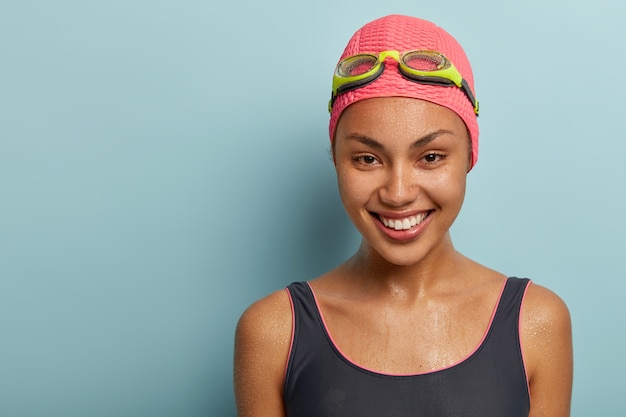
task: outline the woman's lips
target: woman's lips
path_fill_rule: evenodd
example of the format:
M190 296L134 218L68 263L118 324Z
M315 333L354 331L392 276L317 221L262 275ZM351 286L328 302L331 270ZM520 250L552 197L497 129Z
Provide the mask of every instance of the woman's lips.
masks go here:
M407 241L415 238L421 234L430 221L432 210L429 210L408 216L400 217L391 217L382 215L375 213L371 214L380 230L390 239L398 241Z
M377 215L385 227L396 230L408 230L422 223L430 213L429 211L402 218L389 218L381 215Z

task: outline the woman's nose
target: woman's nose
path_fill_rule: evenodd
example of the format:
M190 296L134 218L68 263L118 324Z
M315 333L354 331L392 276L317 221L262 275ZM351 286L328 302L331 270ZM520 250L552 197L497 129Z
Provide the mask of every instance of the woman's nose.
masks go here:
M415 201L420 192L420 189L416 181L413 170L408 167L399 166L389 171L384 184L382 186L379 193L381 201L392 206L403 206Z

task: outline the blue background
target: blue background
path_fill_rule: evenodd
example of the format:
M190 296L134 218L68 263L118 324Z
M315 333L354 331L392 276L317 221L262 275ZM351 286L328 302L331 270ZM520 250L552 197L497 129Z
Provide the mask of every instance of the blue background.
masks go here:
M309 279L339 263L355 250L359 238L341 209L328 152L326 107L333 67L350 35L367 21L389 13L414 14L437 22L462 42L473 64L481 107L481 145L478 166L470 173L467 202L452 232L458 249L476 260L511 275L527 276L557 292L570 305L576 353L573 416L622 416L626 342L625 263L626 231L623 163L626 150L623 7L617 0L504 2L493 0L431 2L331 0L300 2L282 0L214 2L185 0L29 1L0 0L0 415L9 417L162 416L235 416L231 372L234 327L240 314L252 301L295 280Z

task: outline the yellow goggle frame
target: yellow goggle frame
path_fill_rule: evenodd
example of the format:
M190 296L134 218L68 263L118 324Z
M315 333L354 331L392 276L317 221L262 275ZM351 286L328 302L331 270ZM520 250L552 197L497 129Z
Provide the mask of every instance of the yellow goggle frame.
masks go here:
M470 102L477 117L479 113L479 104L466 81L450 61L442 54L436 51L424 50L416 50L403 53L393 50L381 51L378 55L372 54L361 54L347 57L338 63L333 77L332 92L328 107L330 113L337 96L348 91L354 90L370 83L377 79L383 72L386 58L393 58L398 64L398 70L406 79L423 84L446 86L456 86L462 90ZM421 69L411 66L414 61L427 62L435 68ZM353 73L354 68L360 72Z

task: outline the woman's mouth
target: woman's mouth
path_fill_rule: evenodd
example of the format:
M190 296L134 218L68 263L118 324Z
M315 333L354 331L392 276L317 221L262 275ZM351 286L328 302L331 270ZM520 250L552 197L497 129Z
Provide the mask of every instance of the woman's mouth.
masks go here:
M402 218L388 218L378 214L378 216L382 224L387 228L399 231L402 230L408 230L420 224L427 218L431 211L428 211L411 216L409 216Z

